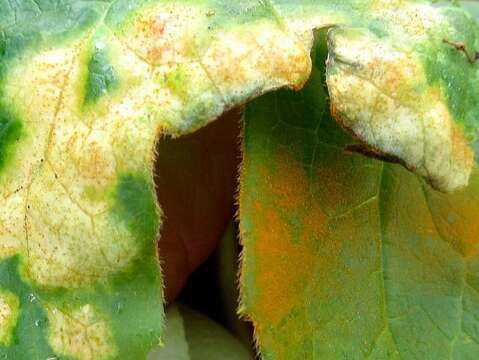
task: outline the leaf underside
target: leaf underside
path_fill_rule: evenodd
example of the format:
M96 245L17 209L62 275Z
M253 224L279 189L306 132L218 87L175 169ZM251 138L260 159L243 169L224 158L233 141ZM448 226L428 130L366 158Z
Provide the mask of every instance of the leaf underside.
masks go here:
M435 330L412 326L411 337L422 330L438 336L436 352L450 346L452 355L476 349L468 290L474 288L474 267L476 235L467 230L476 203L470 189L476 187L471 142L476 142L479 94L477 66L468 62L467 52L478 48L478 28L470 16L457 8L437 9L419 2L370 0L330 1L220 1L210 0L168 1L124 0L94 2L69 0L0 1L0 274L0 355L18 359L45 359L53 356L84 360L143 358L160 338L163 325L162 284L156 251L161 212L153 187L154 146L160 135L180 136L197 130L230 109L264 93L284 87L300 89L310 76L313 29L330 28L328 67L324 70L325 55L320 56L308 88L295 95L281 93L262 99L247 111L241 213L246 251L243 291L245 311L255 320L263 355L282 358L284 340L273 346L267 342L295 333L277 331L278 324L287 325L296 303L334 294L341 273L326 269L338 265L335 250L352 262L343 268L367 267L354 250L340 247L352 235L350 227L340 223L357 211L364 217L354 217L357 232L370 232L362 249L371 266L365 270L379 285L362 298L349 287L338 288L338 301L329 300L335 307L351 307L350 299L383 303L377 317L383 325L363 333L363 337L376 336L374 343L367 339L356 345L372 356L382 349L401 355L404 347L396 333L413 312L434 318ZM434 192L404 170L355 155L344 156L345 137L328 120L329 109L318 71L326 71L332 110L337 122L357 137L356 149L395 159L443 192L470 186L450 199ZM317 331L318 322L333 325L337 308L318 314L314 305L305 316L305 307L299 307L295 324L305 327L293 341L305 341L300 351L342 351L324 331ZM426 261L404 268L414 274L401 279L427 278L412 290L392 280L393 257L387 252L400 252L393 237L407 239L410 248L400 250ZM292 276L277 268L286 253L290 259L301 258L301 264L333 277L306 285L304 267L298 266ZM400 220L421 208L420 196L396 196L407 182L412 189L424 189L435 228L419 216ZM248 218L269 221L274 230L255 256L255 234L262 225L248 224ZM273 315L259 315L249 306L260 306L262 290L277 302ZM262 162L265 150L271 157L258 172L247 169L252 160ZM263 182L267 177L288 198L283 201ZM277 213L267 208L277 201L277 209L290 207L291 212ZM289 110L301 114L289 129ZM438 301L438 321L427 300ZM278 283L265 280L281 272L286 276ZM387 227L401 220L400 234ZM262 266L257 273L248 269L255 260ZM460 306L463 321L449 313ZM277 152L274 144L286 144L287 152ZM403 301L391 300L407 292L411 298ZM385 112L395 121L383 127ZM465 52L450 45L464 42ZM322 339L330 344L316 350ZM265 281L255 289L256 277ZM449 271L431 270L444 265ZM330 251L320 248L329 241ZM463 203L469 210L455 209ZM279 255L268 261L268 253ZM444 255L449 242L451 254ZM268 116L255 115L267 110Z

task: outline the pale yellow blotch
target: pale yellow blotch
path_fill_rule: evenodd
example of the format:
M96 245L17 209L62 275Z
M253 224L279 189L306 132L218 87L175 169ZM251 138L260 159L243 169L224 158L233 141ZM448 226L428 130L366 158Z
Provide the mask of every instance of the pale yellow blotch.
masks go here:
M16 325L19 312L19 301L18 297L14 294L1 289L0 294L0 344L5 346L9 346L12 340L13 331Z
M394 46L386 40L380 40L366 30L354 29L336 29L329 33L329 47L330 51L327 66L327 80L332 106L333 116L345 127L353 132L360 140L379 153L398 159L407 167L426 179L436 188L446 192L450 192L467 185L473 163L473 155L462 132L455 123L447 107L447 101L440 89L429 86L421 62L410 52Z
M70 312L66 312L54 307L47 306L47 313L49 321L49 342L55 352L62 355L73 357L79 360L106 360L115 358L117 355L117 349L113 343L112 334L106 319L96 312L92 305L87 304Z
M275 21L265 20L246 25L238 25L207 32L207 9L193 5L160 5L144 8L118 33L100 24L83 38L57 48L49 48L26 56L19 65L12 65L5 81L5 97L24 122L27 135L17 147L18 166L8 168L0 179L0 192L3 210L0 214L0 258L19 253L26 257L23 275L41 285L71 288L101 280L127 267L138 253L141 245L121 222L115 221L110 214L112 193L120 173L139 173L151 177L156 139L161 132L177 136L192 132L212 121L228 109L264 92L285 86L300 87L308 78L311 67L310 50L312 34L300 38L281 29ZM93 43L107 44L111 62L120 80L116 89L101 97L97 104L83 108L83 102L87 53Z
M142 59L148 63L155 66L168 64L176 64L194 61L197 57L195 39L198 34L203 34L207 26L208 11L204 7L197 5L184 5L178 3L174 4L157 4L145 7L138 16L134 17L131 22L122 32L119 39L124 39L124 43L133 50Z
M451 30L448 23L448 19L443 16L440 11L433 11L430 5L425 3L411 3L410 1L398 0L380 0L372 4L371 11L372 18L388 24L388 32L406 33L410 36L414 36L418 39L427 40L431 31L437 33Z
M48 138L48 133L54 118L65 80L75 54L75 49L60 49L46 52L32 59L30 63L14 67L10 75L12 81L6 84L5 91L15 109L17 103L23 104L21 116L28 120L29 118L26 137L18 147L16 157L22 161L16 161L16 166L7 168L0 180L0 197L2 201L2 212L0 212L0 259L14 254L25 247L24 227L20 225L24 222L25 194L42 161Z
M256 23L238 26L228 31L220 31L215 35L211 44L203 54L201 60L210 77L228 104L244 103L252 97L271 90L286 86L297 89L301 88L308 78L311 70L311 64L310 53L313 37L311 32L303 34L301 37L288 34L274 22L263 20Z
M82 77L83 66L80 54L87 44L87 38L68 47L42 52L13 70L6 85L6 94L25 122L27 138L18 146L19 166L12 168L2 177L3 210L0 214L0 256L5 257L19 252L28 255L23 273L36 282L45 285L73 287L101 279L125 267L136 254L138 247L124 224L114 223L108 213L110 206L107 196L99 197L97 201L85 197L85 189L106 193L113 189L120 166L115 158L114 141L125 143L120 137L142 137L136 126L130 126L130 134L114 130L119 126L113 115L102 118L93 113L84 114L79 107L82 94L78 92L78 83ZM141 154L136 162L136 168L140 168ZM136 145L137 153L145 149ZM151 129L147 127L146 132L151 133ZM135 150L131 154L135 158Z
M228 109L262 93L285 86L300 88L308 78L311 68L310 51L313 37L311 32L283 30L273 19L265 19L246 24L233 24L222 29L208 30L208 9L202 6L173 4L148 7L131 21L130 25L116 37L126 46L134 51L138 58L150 65L154 65L157 79L161 74L164 78L179 70L189 74L178 86L187 90L185 94L176 94L168 97L168 85L158 92L163 104L167 104L164 116L168 125L168 130L174 135L192 132ZM201 102L203 112L193 111ZM191 114L197 117L196 123L192 125Z

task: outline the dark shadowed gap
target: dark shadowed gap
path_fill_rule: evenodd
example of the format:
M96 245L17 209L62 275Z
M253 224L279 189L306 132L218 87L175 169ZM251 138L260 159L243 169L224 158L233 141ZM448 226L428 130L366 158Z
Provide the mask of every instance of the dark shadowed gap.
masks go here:
M238 224L231 222L226 231L225 235L212 255L192 274L176 300L200 312L222 325L250 350L252 357L254 351L253 328L251 323L239 318L237 311L239 303L239 286L238 282L239 258L241 251L238 235Z
M155 177L157 195L163 211L161 235L158 244L165 284L165 296L168 303L174 301L186 282L189 275L201 265L214 250L221 239L228 223L234 212L234 199L237 186L239 159L239 122L241 115L240 110L234 110L227 113L209 125L191 134L175 139L165 138L158 142Z

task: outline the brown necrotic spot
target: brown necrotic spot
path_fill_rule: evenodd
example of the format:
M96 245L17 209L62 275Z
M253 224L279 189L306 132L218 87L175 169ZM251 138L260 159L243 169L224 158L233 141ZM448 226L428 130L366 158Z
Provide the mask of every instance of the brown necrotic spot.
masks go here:
M477 51L469 52L463 42L454 41L449 39L443 39L443 42L453 47L457 50L463 53L466 57L470 64L474 64L479 58L479 52Z

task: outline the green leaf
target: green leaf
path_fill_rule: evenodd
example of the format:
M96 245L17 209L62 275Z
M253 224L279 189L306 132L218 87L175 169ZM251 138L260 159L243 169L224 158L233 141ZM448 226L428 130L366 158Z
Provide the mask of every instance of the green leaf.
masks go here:
M461 0L460 5L468 11L476 20L479 19L479 4L477 4L477 2L473 0Z
M110 62L108 57L109 55L107 49L105 49L105 45L99 42L92 51L88 64L88 72L86 86L85 103L90 103L98 101L98 99L109 91L113 90L118 81L117 75Z
M238 360L246 360L251 358L247 349L236 339L223 328L219 325L205 316L197 312L180 305L171 305L166 312L166 319L167 325L164 337L164 346L154 350L148 355L148 360L162 360L166 359L189 360L221 360L225 359Z
M2 200L0 215L0 264L4 270L0 275L1 313L0 354L15 359L45 359L53 356L80 359L142 359L160 339L163 320L162 285L156 247L161 212L154 192L153 175L156 142L160 135L177 136L193 132L216 118L230 108L266 91L288 85L298 87L308 78L310 66L309 49L278 27L268 8L261 5L245 12L243 6L214 2L119 1L91 2L38 0L13 2L0 1L0 196ZM231 64L238 66L235 76L231 76ZM283 49L269 56L268 48ZM32 307L29 298L36 299Z
M325 32L319 35L318 45L313 54L315 67L311 80L300 93L281 91L256 100L246 108L243 150L244 160L241 171L240 212L242 241L244 245L241 286L241 312L253 321L260 351L264 359L336 359L343 358L366 359L475 359L479 353L479 324L477 313L479 306L479 230L476 219L479 209L479 173L475 166L469 187L452 195L445 195L431 189L413 174L399 166L364 157L346 150L357 142L342 132L330 117L323 75L326 57Z
M411 63L401 69L407 72L419 68L417 85L400 78L400 85L421 101L429 101L432 90L440 110L431 118L439 128L455 129L432 138L436 144L459 144L446 153L426 152L434 166L417 167L408 154L392 154L384 139L390 139L389 145L403 141L402 131L385 131L379 141L363 136L350 122L364 126L371 118L357 116L357 103L341 108L359 84L345 81L343 69L332 64L327 73L331 96L340 118L364 142L363 147L380 155L393 155L444 192L466 186L472 166L472 152L466 141L473 141L477 131L478 104L477 67L468 63L468 54L477 47L477 27L465 13L457 9L438 10L419 2L357 0L321 2L310 0L297 2L244 0L236 2L209 0L169 1L137 0L91 1L64 0L0 1L0 199L0 265L6 269L0 277L2 316L1 352L9 357L42 359L52 356L83 359L142 358L162 334L162 285L155 245L160 228L160 208L155 196L152 176L156 143L160 135L180 136L196 131L229 109L263 93L283 87L300 89L310 76L313 29L337 26L331 33L331 59L340 60L338 36L360 30L364 51L358 52L368 59L379 43L401 54L412 50ZM357 71L353 77L366 77L366 82L379 80L377 74ZM414 133L406 142L426 143L429 139ZM33 308L25 298L26 291L39 301ZM396 69L382 64L387 80ZM466 53L450 45L464 41ZM412 119L413 128L424 119L418 115ZM26 344L34 335L39 348ZM312 105L325 96L311 95ZM359 61L354 71L370 64ZM357 40L345 36L346 45ZM365 104L364 111L371 112L371 104ZM300 121L299 128L311 125ZM31 336L21 329L29 329Z

